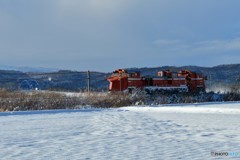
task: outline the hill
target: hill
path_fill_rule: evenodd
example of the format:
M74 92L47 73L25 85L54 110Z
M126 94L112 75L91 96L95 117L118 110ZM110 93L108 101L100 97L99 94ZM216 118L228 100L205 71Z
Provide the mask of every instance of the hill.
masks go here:
M46 73L51 72L55 72L59 70L60 69L52 68L36 67L31 67L23 66L19 67L11 66L4 65L0 65L0 70L5 70L18 71L26 73L27 72L37 72L41 73L42 72Z
M51 90L55 90L76 91L85 90L87 85L87 73L82 71L61 70L52 72L25 72L5 70L0 70L0 87L9 89L13 90L22 89L36 89ZM178 67L174 66L166 66L151 68L126 68L127 71L140 71L143 76L149 75L151 76L155 76L159 70L164 70L169 69L174 72L176 72L179 70L184 70L186 69L200 73L201 73L208 77L208 81L205 82L208 88L212 87L213 85L217 85L226 86L230 84L234 84L239 83L240 77L240 64L230 64L228 65L222 65L211 67L187 66ZM91 86L92 90L107 90L108 84L106 78L112 73L95 72L91 72Z
M229 84L238 83L240 79L240 64L230 64L226 65L222 65L211 67L190 66L183 66L179 67L173 66L166 66L151 68L128 68L125 70L132 71L140 71L143 76L147 75L156 76L156 73L160 70L164 70L169 69L174 72L176 72L179 70L189 70L194 72L201 73L207 77L208 79L208 81L206 81L207 86L209 87L210 85L219 84L223 84L227 85Z

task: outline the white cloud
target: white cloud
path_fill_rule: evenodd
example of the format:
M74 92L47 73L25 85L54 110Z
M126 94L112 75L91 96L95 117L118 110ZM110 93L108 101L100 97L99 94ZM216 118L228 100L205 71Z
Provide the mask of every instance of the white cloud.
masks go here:
M231 51L240 50L240 38L234 38L236 39L226 40L220 40L222 39L216 40L200 41L190 42L188 41L174 40L160 39L155 41L154 44L158 45L158 47L163 49L166 51L174 51L180 53L196 54L199 53L204 54L213 53L217 52L220 53L224 51Z
M76 14L82 14L82 13L86 14L86 16L90 14L91 15L99 15L110 16L113 14L120 12L126 8L131 4L131 1L123 0L116 0L118 1L112 0L84 0L86 1L80 0L56 0L55 4L56 4L58 11L60 11L62 15L63 14L67 15Z
M225 44L225 48L228 49L235 49L239 50L240 48L240 38L236 38L238 39L234 39L226 43Z
M229 51L240 50L240 38L234 38L236 39L224 40L215 40L205 41L194 43L193 44L192 49L198 51Z
M180 40L171 40L163 39L159 39L160 40L156 40L154 43L160 46L167 46L178 45L182 43L182 41Z

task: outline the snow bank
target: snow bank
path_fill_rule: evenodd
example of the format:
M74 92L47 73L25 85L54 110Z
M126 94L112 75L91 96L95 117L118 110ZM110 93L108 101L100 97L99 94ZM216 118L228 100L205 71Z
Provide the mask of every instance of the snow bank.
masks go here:
M240 114L240 102L228 102L222 103L224 102L220 102L218 103L206 103L186 104L180 104L166 105L146 106L138 106L122 107L121 109L126 111L130 111L147 112L145 111L152 112L160 112L164 113L165 112L184 113L209 113L216 114L214 113L221 114Z

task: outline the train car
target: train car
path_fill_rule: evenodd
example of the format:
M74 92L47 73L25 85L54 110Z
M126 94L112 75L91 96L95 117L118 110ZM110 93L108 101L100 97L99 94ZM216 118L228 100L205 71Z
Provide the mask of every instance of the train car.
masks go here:
M125 70L121 69L116 69L118 70L113 71L112 75L106 79L109 81L109 91L116 91L114 92L123 91L131 91L136 89L155 90L175 90L183 92L193 92L204 91L205 89L205 80L204 76L195 72L192 72L188 70L181 70L176 73L169 70L163 71L159 71L156 76L141 76L140 72L133 72L129 73Z

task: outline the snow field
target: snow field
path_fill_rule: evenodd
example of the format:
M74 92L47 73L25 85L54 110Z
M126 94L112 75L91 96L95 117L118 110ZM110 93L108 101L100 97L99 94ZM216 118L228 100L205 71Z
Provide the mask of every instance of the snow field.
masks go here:
M224 158L239 159L240 157L213 157L210 152L240 152L240 124L240 103L220 103L218 104L205 104L179 105L148 107L125 107L118 109L92 109L86 110L66 111L21 112L13 113L0 113L0 159L84 159L167 159L200 159L209 159Z

